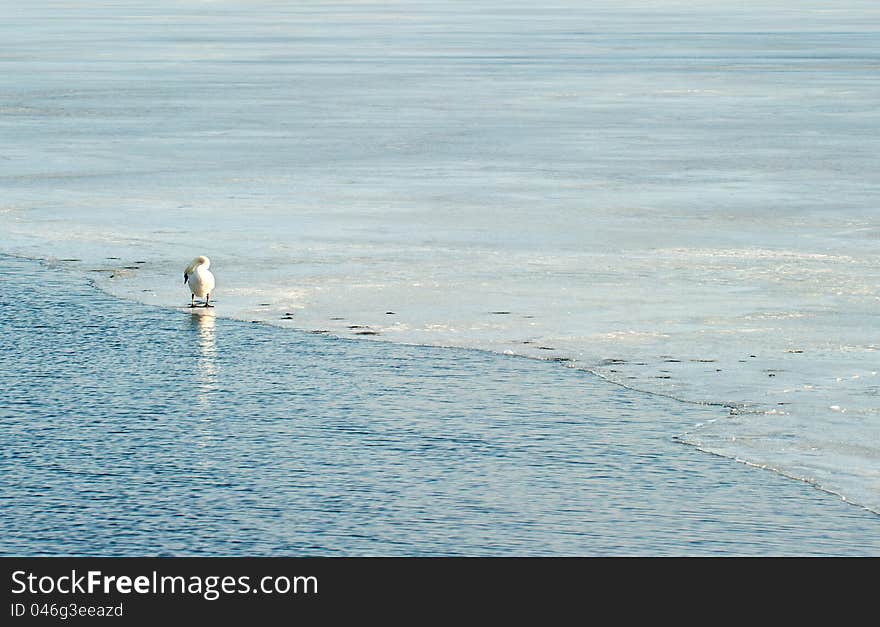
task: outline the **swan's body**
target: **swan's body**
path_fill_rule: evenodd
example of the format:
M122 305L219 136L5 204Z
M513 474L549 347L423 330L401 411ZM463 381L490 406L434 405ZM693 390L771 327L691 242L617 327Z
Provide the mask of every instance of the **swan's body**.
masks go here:
M206 256L199 256L191 262L184 272L184 281L189 287L192 293L191 303L191 307L195 307L194 300L196 297L205 298L205 307L210 307L210 295L214 288L215 284L215 280L213 274L209 271L210 261Z

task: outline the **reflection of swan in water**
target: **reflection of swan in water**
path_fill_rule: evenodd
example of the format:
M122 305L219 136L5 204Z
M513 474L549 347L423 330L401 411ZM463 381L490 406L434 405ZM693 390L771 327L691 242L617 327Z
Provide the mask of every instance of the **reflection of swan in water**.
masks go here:
M199 388L197 399L199 405L206 406L210 404L210 394L216 387L216 377L217 373L216 362L216 331L215 326L216 320L213 312L206 309L193 309L191 317L192 324L198 332L198 341L199 353L196 364L196 374Z

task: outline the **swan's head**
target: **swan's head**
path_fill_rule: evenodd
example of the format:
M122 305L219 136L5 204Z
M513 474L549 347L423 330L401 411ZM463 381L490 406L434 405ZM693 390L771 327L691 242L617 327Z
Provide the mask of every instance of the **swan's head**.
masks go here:
M193 272L196 268L201 266L205 269L208 269L210 265L210 260L205 256L198 256L190 263L185 272L185 274L189 274Z

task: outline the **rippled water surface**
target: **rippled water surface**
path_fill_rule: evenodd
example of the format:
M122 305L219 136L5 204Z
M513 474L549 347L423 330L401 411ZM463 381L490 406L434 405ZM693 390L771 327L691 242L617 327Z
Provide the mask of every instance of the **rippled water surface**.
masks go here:
M0 256L0 553L7 555L424 555L523 555L880 554L880 517L813 487L678 444L672 436L720 414L718 408L693 406L637 393L558 364L463 350L403 346L332 338L217 317L210 311L169 310L125 302L101 293L73 275L28 261Z

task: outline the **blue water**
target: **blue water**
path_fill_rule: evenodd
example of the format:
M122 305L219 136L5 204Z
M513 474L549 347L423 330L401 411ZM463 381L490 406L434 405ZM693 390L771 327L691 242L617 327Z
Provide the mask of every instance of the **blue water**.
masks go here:
M122 301L96 290L76 275L24 259L0 258L0 555L764 555L880 555L880 517L820 490L676 443L673 436L718 413L718 408L694 406L638 393L558 364L465 350L405 346L341 339L214 317L212 312L163 309Z
M880 513L880 375L876 317L880 293L880 80L880 5L874 0L733 0L449 1L113 0L0 0L0 253L62 262L88 274L109 293L167 308L190 300L178 277L194 255L210 256L223 315L352 337L367 325L381 341L455 347L560 359L630 387L696 402L727 403L739 414L690 431L688 443L811 482Z

